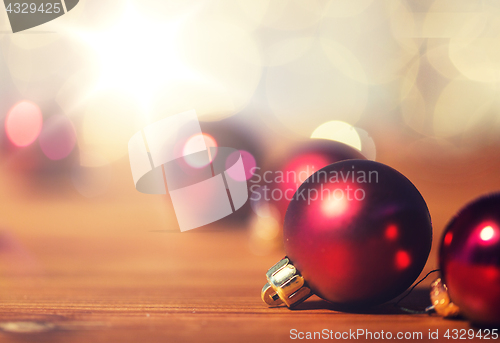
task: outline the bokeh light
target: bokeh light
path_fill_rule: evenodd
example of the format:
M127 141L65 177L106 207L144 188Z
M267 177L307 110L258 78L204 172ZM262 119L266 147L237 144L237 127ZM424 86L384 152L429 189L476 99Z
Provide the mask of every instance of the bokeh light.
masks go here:
M209 164L215 158L217 153L217 149L210 149L213 148L217 148L217 143L215 139L211 135L204 133L200 133L202 134L197 134L189 138L185 144L183 150L183 157L187 164L195 168L201 168ZM199 151L199 147L204 146L206 147L208 156L206 160L198 158L198 155L192 155Z
M262 187L258 186L251 189L252 194L249 198L252 210L257 216L266 217L270 216L274 210L275 206L268 201L264 200L264 193Z
M93 48L100 65L100 78L98 87L102 89L113 89L122 91L133 97L145 107L150 103L152 94L161 84L183 76L189 76L190 72L179 56L175 41L179 25L178 21L163 22L156 20L148 20L143 16L139 15L133 4L128 2L123 14L118 22L108 28L97 31L82 31L77 33L81 39ZM161 44L157 44L161 38Z
M376 161L377 151L376 145L374 141L374 140L367 131L360 128L355 128L358 134L361 141L361 152L364 157L370 160Z
M485 245L491 245L497 243L500 239L500 233L496 224L491 222L489 223L485 223L479 226L479 234L480 242Z
M343 190L341 189L333 189L331 194L327 198L322 200L321 206L322 212L325 217L333 217L342 215L348 208L349 204L347 197L344 197Z
M407 268L411 265L412 262L411 257L407 251L403 250L400 250L396 252L395 259L395 264L397 269L399 270L403 270Z
M316 38L306 35L304 35L282 38L278 40L270 34L269 36L264 36L261 40L261 44L263 45L262 54L262 61L263 65L274 66L285 64L297 59L306 53L312 46Z
M491 114L491 106L496 96L495 88L487 84L476 83L460 79L453 80L443 89L435 106L434 112L433 123L434 135L441 137L449 137L455 135L461 134L474 128L475 124Z
M256 161L254 157L250 152L244 150L240 150L234 152L230 154L226 160L226 169L228 169L228 175L232 178L237 181L241 181L248 180L255 174ZM243 175L238 172L228 168L235 163L240 154L242 159L244 167L245 174Z
M484 241L490 241L495 235L495 230L491 227L493 226L488 225L481 230L480 234L480 238Z
M351 125L347 123L340 121L330 121L320 125L319 127L315 129L311 135L311 138L325 139L337 141L348 145L357 149L361 151L362 149L360 137L358 133L355 128Z
M218 120L235 114L247 106L251 99L261 79L262 67L260 48L253 33L247 31L236 25L221 21L199 20L193 25L185 25L180 28L178 33L179 37L178 52L182 60L191 70L191 74L183 75L179 83L179 90L176 84L167 84L164 88L172 94L166 97L164 92L158 94L162 105L172 110L175 106L184 106L184 108L195 108L201 120Z
M61 35L38 35L23 34L19 35L9 35L16 38L8 38L0 44L13 84L17 90L23 97L38 103L44 103L53 99L54 95L66 78L60 76L69 73L77 64L75 58L67 58L67 54L74 49L68 49L68 39L63 39ZM39 43L34 43L38 36ZM31 38L17 38L22 36Z
M449 48L448 44L444 44L441 40L429 40L425 56L426 61L439 73L444 77L450 79L454 79L460 75L460 73L454 65L450 59L449 54Z
M384 234L386 239L390 241L393 241L397 239L399 235L399 230L396 224L391 224L387 226L387 227Z
M174 17L168 11L168 5L153 4L153 8L158 8L166 14L151 16L151 8L145 10L148 5L128 2L121 19L109 27L97 31L75 30L75 34L91 47L100 67L100 78L98 88L118 90L127 94L139 102L143 110L147 111L151 121L157 120L166 113L176 113L195 108L202 120L216 120L235 114L248 104L260 80L262 66L259 48L254 36L242 22L240 27L237 21L216 20L221 15L214 4L203 4L193 1L181 6L174 6L174 12L184 13ZM207 6L206 13L200 15L199 10L200 5ZM230 7L237 12L242 9L233 2ZM233 13L222 6L221 10Z
M249 225L250 230L249 241L249 248L252 253L259 256L264 256L280 250L282 245L281 232L281 220L280 213L276 207L266 202L259 202L257 206L254 210L257 213L251 217Z
M345 19L338 20L325 20L320 29L320 37L333 41L344 47L354 59L335 57L332 61L337 64L342 63L344 72L353 76L357 76L358 81L371 85L383 85L389 87L388 83L394 81L405 83L408 76L404 72L414 63L418 63L419 49L419 42L412 37L405 36L404 32L408 30L406 26L411 25L411 15L406 15L410 12L399 1L379 2L374 1L368 10L361 10L356 16L349 20ZM336 48L330 48L331 56L335 56L336 50L341 51ZM345 6L345 2L336 2L339 6ZM362 8L364 4L360 0L358 8ZM362 72L355 70L362 67Z
M327 42L316 39L311 48L299 58L289 63L274 67L267 72L265 83L267 99L274 114L284 126L301 135L309 137L312 131L321 124L331 119L343 121L353 124L357 122L365 108L367 97L367 90L366 86L350 76L363 74L361 71L356 71L356 64L351 54L344 54L347 50L337 50L337 54L342 55L338 59L351 66L348 72L331 63L323 47ZM331 50L335 50L338 44Z
M55 95L55 100L66 115L79 115L80 110L85 107L87 101L91 101L96 95L96 89L99 82L99 73L92 68L84 68L68 76Z
M500 29L497 15L491 15L485 11L477 13L470 13L460 22L461 30L457 30L455 35L450 39L449 46L449 53L450 59L458 70L467 78L475 81L486 82L496 82L500 81L500 50L497 43L500 33Z
M446 246L450 245L453 239L453 234L452 232L448 232L445 236L443 242L444 245Z
M10 141L15 145L21 147L27 146L33 143L38 137L42 129L43 121L42 113L39 107L34 103L27 101L22 101L13 106L6 116L5 125L5 131Z
M44 154L51 160L59 160L68 156L74 148L76 143L76 131L71 121L68 117L61 115L54 115L47 119L44 124L39 139L39 144Z

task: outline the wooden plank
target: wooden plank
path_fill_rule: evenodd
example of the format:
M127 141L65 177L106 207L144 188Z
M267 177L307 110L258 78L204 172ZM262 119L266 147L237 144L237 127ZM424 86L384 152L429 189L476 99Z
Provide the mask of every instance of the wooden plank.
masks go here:
M341 333L361 329L374 333L421 332L425 342L430 331L439 330L441 337L447 329L470 329L467 321L452 321L425 314L413 315L407 314L387 304L359 313L342 313L334 311L329 304L315 297L292 311L286 308L269 308L260 300L260 291L265 281L265 271L283 255L279 250L266 256L255 256L248 247L248 233L244 231L221 231L217 232L170 233L150 232L141 235L68 237L54 236L32 236L4 239L4 252L1 256L0 303L0 339L5 340L48 342L107 342L130 341L153 342L223 342L290 341L290 329L299 332L320 332L324 330ZM423 308L429 304L427 288L423 288L410 296L404 305L411 308Z

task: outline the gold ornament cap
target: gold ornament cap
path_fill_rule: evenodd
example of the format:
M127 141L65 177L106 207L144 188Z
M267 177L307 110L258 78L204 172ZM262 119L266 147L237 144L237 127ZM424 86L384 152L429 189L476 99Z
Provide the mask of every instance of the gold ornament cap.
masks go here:
M261 295L263 301L270 306L277 306L283 303L290 308L302 302L308 298L313 294L303 278L287 257L285 257L268 270L266 277L268 281L262 290Z
M432 282L430 295L433 307L437 314L446 318L451 318L459 316L460 312L459 307L452 302L448 292L447 286L442 282L441 278L437 278L436 280Z

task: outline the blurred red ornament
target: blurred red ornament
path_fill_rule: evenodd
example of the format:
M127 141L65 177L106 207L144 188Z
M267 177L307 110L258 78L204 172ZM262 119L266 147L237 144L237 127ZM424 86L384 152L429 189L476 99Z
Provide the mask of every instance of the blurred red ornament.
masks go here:
M359 150L340 142L329 140L319 139L315 139L303 144L292 155L287 157L287 161L280 169L283 175L282 181L279 177L277 182L275 182L273 188L270 192L271 198L284 218L290 199L302 183L315 172L333 163L345 160L358 159L366 159ZM272 193L274 189L278 189L277 196Z
M493 195L482 197L463 208L451 221L445 230L440 247L439 257L441 272L452 302L457 305L464 316L476 324L489 325L500 325L500 192Z
M283 229L285 250L288 260L282 260L267 273L268 283L263 290L262 297L266 303L273 305L284 302L289 306L293 306L313 293L335 304L339 310L376 305L398 296L412 284L422 271L431 248L432 234L431 220L425 201L411 182L396 170L380 163L364 160L350 160L332 164L315 173L299 187L287 210Z

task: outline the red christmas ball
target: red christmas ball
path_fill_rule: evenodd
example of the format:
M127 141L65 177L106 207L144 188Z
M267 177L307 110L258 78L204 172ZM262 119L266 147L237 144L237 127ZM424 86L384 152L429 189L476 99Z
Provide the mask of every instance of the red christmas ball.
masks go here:
M488 325L500 325L500 192L493 195L482 197L471 203L461 210L450 222L446 228L440 245L439 260L443 280L447 287L451 300L460 308L460 312L474 323Z
M273 194L274 189L280 190L276 193L283 196L270 197L284 218L290 199L302 183L304 181L315 172L330 164L345 160L360 159L366 159L359 150L340 142L321 139L315 139L306 143L295 149L293 155L287 156L286 161L279 170L284 177L280 179L274 185L269 193Z
M339 309L370 306L385 302L399 295L413 283L422 271L431 248L432 234L431 220L425 201L412 183L397 171L383 164L366 160L348 160L329 165L313 174L299 187L287 210L284 223L284 243L287 256L313 292L324 299L336 304Z

